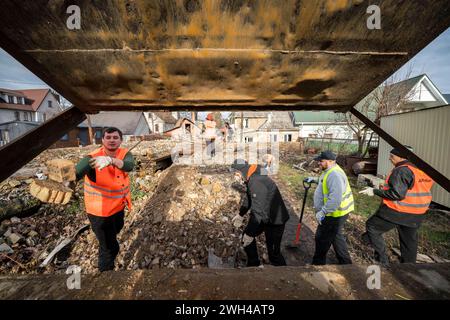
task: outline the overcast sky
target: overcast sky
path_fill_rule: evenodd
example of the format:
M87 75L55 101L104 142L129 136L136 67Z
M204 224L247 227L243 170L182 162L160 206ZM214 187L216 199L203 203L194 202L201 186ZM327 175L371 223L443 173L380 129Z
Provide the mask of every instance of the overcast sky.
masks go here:
M411 77L418 75L425 72L442 93L450 93L450 28L449 28L419 53L407 64L397 71L396 79L403 79L402 74L405 74L405 70L407 69L410 62L413 68ZM8 54L4 50L0 48L0 87L12 89L39 88L49 87L45 83L27 69Z

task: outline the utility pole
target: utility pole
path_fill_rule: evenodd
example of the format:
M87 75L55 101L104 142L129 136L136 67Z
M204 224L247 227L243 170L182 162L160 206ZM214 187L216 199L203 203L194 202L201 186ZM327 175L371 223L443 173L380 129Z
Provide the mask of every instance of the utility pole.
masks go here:
M243 140L243 113L241 110L240 117L241 118L240 125L240 141L242 144Z
M90 117L87 113L86 115L88 126L88 128L89 144L93 144L93 141L95 145L95 138L93 134L92 126L91 122Z

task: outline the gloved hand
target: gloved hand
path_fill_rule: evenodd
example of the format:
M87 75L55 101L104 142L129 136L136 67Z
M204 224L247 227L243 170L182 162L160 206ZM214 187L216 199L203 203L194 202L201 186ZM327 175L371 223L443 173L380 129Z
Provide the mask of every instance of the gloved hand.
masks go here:
M318 183L318 178L316 177L308 177L303 180L306 183Z
M244 217L243 217L238 214L236 215L234 215L236 216L231 219L233 220L231 220L235 228L237 228L237 229L241 227L243 223L244 219Z
M99 156L95 158L95 167L101 170L106 167L112 164L112 158L108 156Z
M363 190L358 193L362 194L365 194L369 196L374 196L374 188L370 187L368 187Z
M318 211L316 214L316 219L319 225L321 225L322 222L325 218L325 213L321 212L323 211Z
M243 247L246 247L252 243L254 239L254 237L252 237L246 234L244 234L242 239L242 243Z

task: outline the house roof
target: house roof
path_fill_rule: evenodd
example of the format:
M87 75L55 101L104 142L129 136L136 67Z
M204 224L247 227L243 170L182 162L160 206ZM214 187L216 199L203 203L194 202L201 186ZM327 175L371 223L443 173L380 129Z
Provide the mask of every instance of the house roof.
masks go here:
M108 127L115 127L121 130L124 135L133 135L138 125L140 120L143 116L143 112L135 112L131 111L119 112L110 111L106 112L101 112L97 114L90 115L91 127L99 127L103 128ZM88 127L88 121L86 120L79 125L79 127Z
M182 118L180 119L179 119L174 127L165 131L164 132L164 133L172 131L177 129L181 127L181 126L184 121L188 121L189 122L195 126L197 126L194 122L187 118Z
M16 96L22 97L26 97L25 96L21 91L8 89L2 88L0 88L0 93L3 93L12 94Z
M258 129L259 130L267 130L271 129L276 130L295 129L292 119L292 113L290 112L274 112L276 113L272 113L272 118L269 122L269 119L261 125Z
M166 123L171 124L175 124L177 123L177 119L173 117L172 113L167 111L163 111L161 112L153 112L155 115Z
M337 117L337 114L333 112L329 111L299 111L297 112L293 112L295 121L295 124L308 123L322 123L335 122Z
M243 117L246 118L267 118L269 112L265 112L249 111L244 111L243 113ZM240 118L240 112L235 112L234 114L235 118Z
M48 89L30 89L20 90L25 96L33 101L32 105L33 111L37 111L37 110L43 101L50 90L50 89L46 88Z

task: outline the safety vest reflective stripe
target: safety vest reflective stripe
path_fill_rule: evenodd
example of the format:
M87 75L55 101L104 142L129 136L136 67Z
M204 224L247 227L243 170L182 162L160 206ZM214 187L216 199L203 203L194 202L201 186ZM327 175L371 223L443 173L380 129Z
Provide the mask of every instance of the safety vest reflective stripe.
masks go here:
M410 197L420 197L424 196L422 197L430 196L430 197L432 196L431 192L421 193L409 193L408 191L407 196Z
M354 201L353 201L350 203L345 207L341 207L341 206L337 209L340 210L346 210L352 206L354 205Z
M85 182L85 186L86 186L103 191L113 193L117 193L119 192L126 193L127 190L128 192L129 186L123 187L125 188L115 190L111 189L108 189L101 187L93 185L87 182Z
M420 208L424 207L428 208L429 204L430 206L431 200L429 203L419 204L415 204L399 201L392 201L395 203L402 206L413 207Z
M416 214L423 214L427 211L432 199L431 189L434 182L429 176L419 169L411 165L405 164L404 166L408 167L412 171L414 175L414 180L412 188L407 191L405 198L399 201L395 201L387 199L383 199L383 203L388 207L392 209L403 213ZM386 180L384 189L387 190L389 189L388 182L390 177L390 173Z
M327 216L338 217L344 216L354 210L354 200L350 185L348 181L347 177L344 171L337 164L327 172L324 176L322 182L322 188L324 196L324 203L326 204L328 200L328 193L329 195L327 184L327 179L330 173L334 171L338 171L345 177L346 185L346 189L343 194L341 202L338 208L334 212L326 214Z
M125 198L126 195L127 194L114 196L104 195L100 193L89 191L85 190L85 193L87 193L91 195L102 197L108 198L115 199Z

